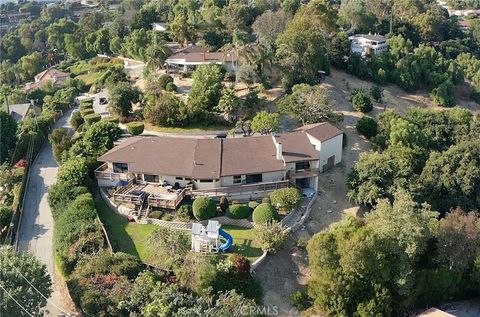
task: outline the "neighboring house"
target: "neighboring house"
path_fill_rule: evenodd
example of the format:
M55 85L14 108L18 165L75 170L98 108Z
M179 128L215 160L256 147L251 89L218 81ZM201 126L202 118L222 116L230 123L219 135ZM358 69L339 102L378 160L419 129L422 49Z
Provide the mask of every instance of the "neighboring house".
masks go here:
M203 48L195 45L191 45L183 49L177 50L174 54L167 58L165 62L167 67L167 71L173 71L178 70L182 71L195 70L196 66L214 63L214 64L223 65L226 71L232 72L236 70L237 57L234 53L216 52L208 52Z
M8 105L7 112L18 122L23 120L31 109L32 109L32 105L30 103L27 103L23 104L18 104Z
M269 191L290 186L318 191L318 173L328 169L341 162L343 132L327 122L303 127L293 132L269 136L256 136L241 138L213 139L203 139L160 137L132 137L112 149L97 160L105 163L94 172L100 187L104 187L128 185L120 188L114 199L124 203L126 196L134 205L141 205L144 200L138 196L155 192L158 198L163 197L160 187L168 189L169 200L175 200L175 204L168 206L164 203L163 207L175 208L181 199L171 194L198 196L208 196L215 197L226 196L237 199L253 199L266 196ZM142 188L131 184L143 184ZM147 184L150 190L144 188Z
M359 34L348 37L351 42L351 49L353 53L357 53L363 56L370 56L379 54L383 52L387 51L388 47L385 36L376 34L372 35L372 34Z
M61 86L65 85L66 81L70 76L70 74L66 72L61 71L54 68L50 68L44 71L43 71L35 76L35 82L26 85L25 90L28 92L38 88L40 88L49 82L54 86Z

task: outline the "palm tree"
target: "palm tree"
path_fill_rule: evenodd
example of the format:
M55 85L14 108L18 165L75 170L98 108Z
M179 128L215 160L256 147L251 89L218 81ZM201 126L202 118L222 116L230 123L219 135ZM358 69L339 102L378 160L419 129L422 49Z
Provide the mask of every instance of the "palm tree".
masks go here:
M159 38L158 34L154 33L153 36L153 43L148 46L146 51L147 63L147 67L156 71L163 68L166 59L170 56L171 52L170 48L168 47L163 39Z

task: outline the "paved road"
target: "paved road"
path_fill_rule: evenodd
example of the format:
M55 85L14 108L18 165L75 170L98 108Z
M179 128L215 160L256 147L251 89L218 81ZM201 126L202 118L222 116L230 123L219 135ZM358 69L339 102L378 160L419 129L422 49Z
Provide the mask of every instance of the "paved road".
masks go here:
M17 236L18 240L18 250L24 252L29 252L36 256L41 261L46 264L54 285L54 291L46 308L50 313L46 316L57 316L62 312L57 308L52 303L62 308L66 306L60 291L62 287L55 277L55 272L53 256L53 228L54 224L52 214L47 200L48 188L55 183L58 170L58 166L53 156L50 143L45 142L32 166L28 183L25 192L25 197L23 213L21 225ZM62 127L71 128L69 120L71 109L61 119L55 123L54 128Z

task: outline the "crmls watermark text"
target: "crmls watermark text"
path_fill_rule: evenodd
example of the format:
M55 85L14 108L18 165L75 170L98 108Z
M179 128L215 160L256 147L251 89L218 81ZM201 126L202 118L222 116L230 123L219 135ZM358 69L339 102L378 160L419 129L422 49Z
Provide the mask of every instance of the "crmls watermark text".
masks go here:
M240 309L240 313L242 316L259 315L272 316L276 316L279 314L279 310L278 306L242 306Z

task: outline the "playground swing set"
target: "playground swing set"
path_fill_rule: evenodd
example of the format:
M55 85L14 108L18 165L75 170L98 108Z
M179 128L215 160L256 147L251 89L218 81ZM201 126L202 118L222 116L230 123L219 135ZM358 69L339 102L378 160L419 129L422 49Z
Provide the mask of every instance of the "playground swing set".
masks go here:
M220 252L224 252L233 245L233 239L231 235L224 231L218 221L214 221L210 220L205 228L201 223L192 223L192 238L191 236L192 245L191 243L192 251L197 252L203 253ZM222 237L226 240L223 244L220 240L220 237Z

